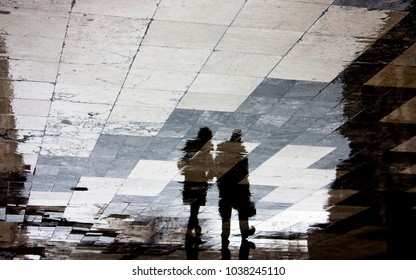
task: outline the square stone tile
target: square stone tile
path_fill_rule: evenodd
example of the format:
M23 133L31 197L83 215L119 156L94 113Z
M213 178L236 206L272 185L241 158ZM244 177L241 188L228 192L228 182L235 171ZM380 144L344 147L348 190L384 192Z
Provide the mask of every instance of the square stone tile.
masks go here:
M59 62L62 49L62 38L53 38L33 37L13 35L11 36L6 36L5 39L7 48L5 51L4 57L5 56L14 59L22 59L38 61L55 62Z
M330 82L336 78L338 74L342 72L349 63L345 61L338 61L323 59L316 59L308 57L292 57L288 56L288 57L283 58L281 62L276 66L268 76L268 78L274 78L296 80L302 80L318 82Z
M46 100L50 101L52 97L54 86L52 83L31 82L21 81L14 81L12 82L14 98L26 99L39 100ZM0 85L1 85L3 81L0 81Z
M85 103L108 104L113 104L115 101L120 91L120 87L116 85L107 84L93 85L82 85L74 83L74 81L67 81L71 83L65 83L61 82L57 84L55 88L54 99L57 100Z
M302 1L282 1L278 0L268 1L255 0L255 1L248 1L233 23L233 26L239 26L261 28L303 32L308 30L328 7L330 3L322 4L315 1Z
M99 134L84 133L72 132L51 132L45 134L44 140L41 151L41 155L57 156L61 156L82 157L89 157L99 137Z
M264 77L268 75L268 74L280 60L281 56L262 55L245 53L236 52L220 51L214 51L200 72L204 73L249 76L260 77Z
M29 200L28 205L49 206L67 206L68 203L72 195L72 193L64 192L49 192L35 191L31 191Z
M138 46L141 42L149 24L149 20L143 19L118 17L114 15L107 15L79 13L72 13L67 32L67 40L84 41L88 41L95 42L134 45Z
M372 10L371 11L364 8L346 7L333 5L328 10L314 25L309 32L331 35L351 36L361 38L371 38L375 39L380 37L402 19L406 14L402 12L395 12Z
M242 76L222 75L216 74L201 73L197 77L189 89L189 92L204 93L209 93L231 95L249 96L253 91L261 82L263 78L255 77Z
M224 2L220 0L185 1L183 0L173 0L171 1L161 2L154 17L156 20L191 22L226 25L230 25L233 20L245 3L243 0L233 0Z
M123 83L127 74L128 68L127 66L120 66L106 65L104 66L96 65L78 64L60 63L59 73L57 83L94 86L103 87L120 87Z
M143 46L152 46L169 47L186 48L207 49L212 50L221 38L226 30L227 26L206 24L179 22L154 20L151 24L148 32L143 42Z
M59 65L58 62L37 61L23 60L8 60L9 67L8 76L0 74L0 78L5 79L9 79L25 81L43 82L50 83L54 83L56 79ZM31 71L36 68L39 71Z
M127 88L141 89L156 90L179 91L186 91L198 73L190 72L164 71L159 70L143 69L134 68L130 71L124 86Z
M81 64L105 65L122 66L124 65L129 66L132 62L138 50L138 45L129 44L131 45L108 42L101 42L74 40L66 39L61 61L66 63Z
M155 90L141 89L123 88L116 105L126 106L149 107L153 107L174 108L178 103L182 97L184 93L183 92Z
M211 93L187 92L179 103L177 108L182 109L201 110L205 110L227 112L232 112L236 111L239 106L244 102L247 97L242 95L219 94Z
M17 9L5 7L1 9L11 13L2 15L2 30L4 27L4 32L9 35L24 36L35 37L60 39L63 43L64 36L69 14L65 11L56 11L38 10L34 13L32 9Z
M168 71L191 72L199 72L211 53L211 50L201 49L190 49L182 48L164 47L146 46L142 46L132 66L133 68L159 70Z
M13 112L17 115L34 116L43 117L47 117L49 113L49 109L51 104L51 101L42 100L26 99L20 99L14 98L12 101L12 106Z
M399 152L416 152L416 137L414 137L392 149L392 151Z
M216 47L216 50L262 54L280 56L286 54L296 42L300 39L303 33L299 32L285 31L271 29L253 28L232 26L227 31L224 36Z
M415 97L404 104L398 108L388 115L381 119L381 122L403 123L411 124L415 124L416 122L416 118L414 113L416 108L416 97Z
M73 10L74 13L87 14L97 14L109 16L114 16L128 18L150 19L153 15L160 1L161 0L137 0L139 1L122 0L115 2L109 1L111 2L96 0L90 0L87 2L81 1L75 3Z

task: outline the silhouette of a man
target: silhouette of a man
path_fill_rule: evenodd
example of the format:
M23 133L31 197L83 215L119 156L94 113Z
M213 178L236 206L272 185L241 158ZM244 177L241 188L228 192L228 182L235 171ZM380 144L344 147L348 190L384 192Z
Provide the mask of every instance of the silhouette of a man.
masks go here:
M213 147L211 141L212 137L212 133L210 129L206 127L200 128L200 129L196 138L188 140L182 150L184 154L182 158L178 163L178 167L181 171L181 174L184 175L183 190L183 203L186 205L190 205L190 217L188 222L185 240L185 245L188 259L198 259L198 249L201 242L201 228L198 221L198 215L200 207L206 205L206 197L209 186L209 182L213 179L212 172L212 168L214 164L212 155Z
M247 237L254 234L255 228L249 226L249 217L256 215L256 211L254 204L251 200L251 195L248 178L249 173L248 168L248 163L247 152L241 140L242 134L241 130L237 129L233 131L230 140L219 144L217 148L215 160L217 183L219 191L219 211L222 221L222 231L221 235L222 243L222 248L221 250L223 259L230 259L230 252L228 248L230 232L232 209L236 209L238 213L239 225L242 241L240 248L240 259L248 259L249 249L255 247L253 242L247 242Z

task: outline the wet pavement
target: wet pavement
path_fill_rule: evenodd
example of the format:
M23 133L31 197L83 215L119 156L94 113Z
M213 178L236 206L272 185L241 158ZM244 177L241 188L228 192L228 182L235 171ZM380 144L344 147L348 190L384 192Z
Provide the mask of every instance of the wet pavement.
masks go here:
M301 1L219 0L181 1L149 0L131 1L3 0L0 4L0 259L359 259L416 259L416 184L415 180L416 164L416 10L414 1L305 0Z

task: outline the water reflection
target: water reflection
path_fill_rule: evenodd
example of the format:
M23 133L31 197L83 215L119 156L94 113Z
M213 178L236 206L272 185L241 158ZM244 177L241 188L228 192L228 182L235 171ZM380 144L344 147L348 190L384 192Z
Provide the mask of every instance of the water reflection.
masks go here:
M249 252L250 248L255 248L254 242L246 241L248 237L254 234L255 228L249 226L249 218L256 214L256 209L254 204L251 200L251 196L250 187L248 179L249 171L247 152L242 142L242 134L241 130L237 129L232 133L230 140L219 144L217 148L215 160L217 183L219 191L219 211L222 221L221 244L222 259L231 259L230 252L228 247L229 243L232 209L237 210L238 214L239 225L241 236L241 243L239 259L248 259Z
M185 245L188 259L198 259L198 250L201 243L201 228L199 224L198 217L200 207L205 205L206 201L207 192L210 184L209 183L213 178L213 171L214 163L212 154L213 148L213 144L211 143L212 133L210 129L206 127L204 127L199 130L197 137L194 139L188 140L182 150L184 154L180 161L178 163L178 168L181 169L181 173L184 177L183 188L183 203L190 206L190 215L187 227L185 239Z

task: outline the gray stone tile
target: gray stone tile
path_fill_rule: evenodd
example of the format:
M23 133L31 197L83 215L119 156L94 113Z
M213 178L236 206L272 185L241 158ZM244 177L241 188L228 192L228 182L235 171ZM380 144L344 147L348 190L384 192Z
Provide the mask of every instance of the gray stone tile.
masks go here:
M301 109L307 102L303 100L283 99L281 99L273 105L268 112L268 114L271 114L283 116L291 116L293 115Z
M322 102L312 101L311 101L307 103L307 104L294 114L296 116L311 117L316 118L320 118L326 115L327 114L335 107L340 103L336 102L326 102L320 101Z
M274 99L278 99L282 97L287 93L289 89L291 89L296 82L296 81L292 80L274 79L270 78L266 78L260 84L253 92L251 95L253 97L268 97Z
M136 154L136 157L132 156L127 158L115 158L112 162L105 176L105 177L118 178L125 178L129 175L136 165L140 158L140 154Z
M242 103L244 104L240 105L236 112L241 113L248 113L261 114L265 113L277 102L279 102L277 98L263 97L254 96L250 96Z
M318 95L321 90L327 86L327 83L320 82L304 81L297 81L288 91L283 97L283 98L288 99L294 99L309 100Z

